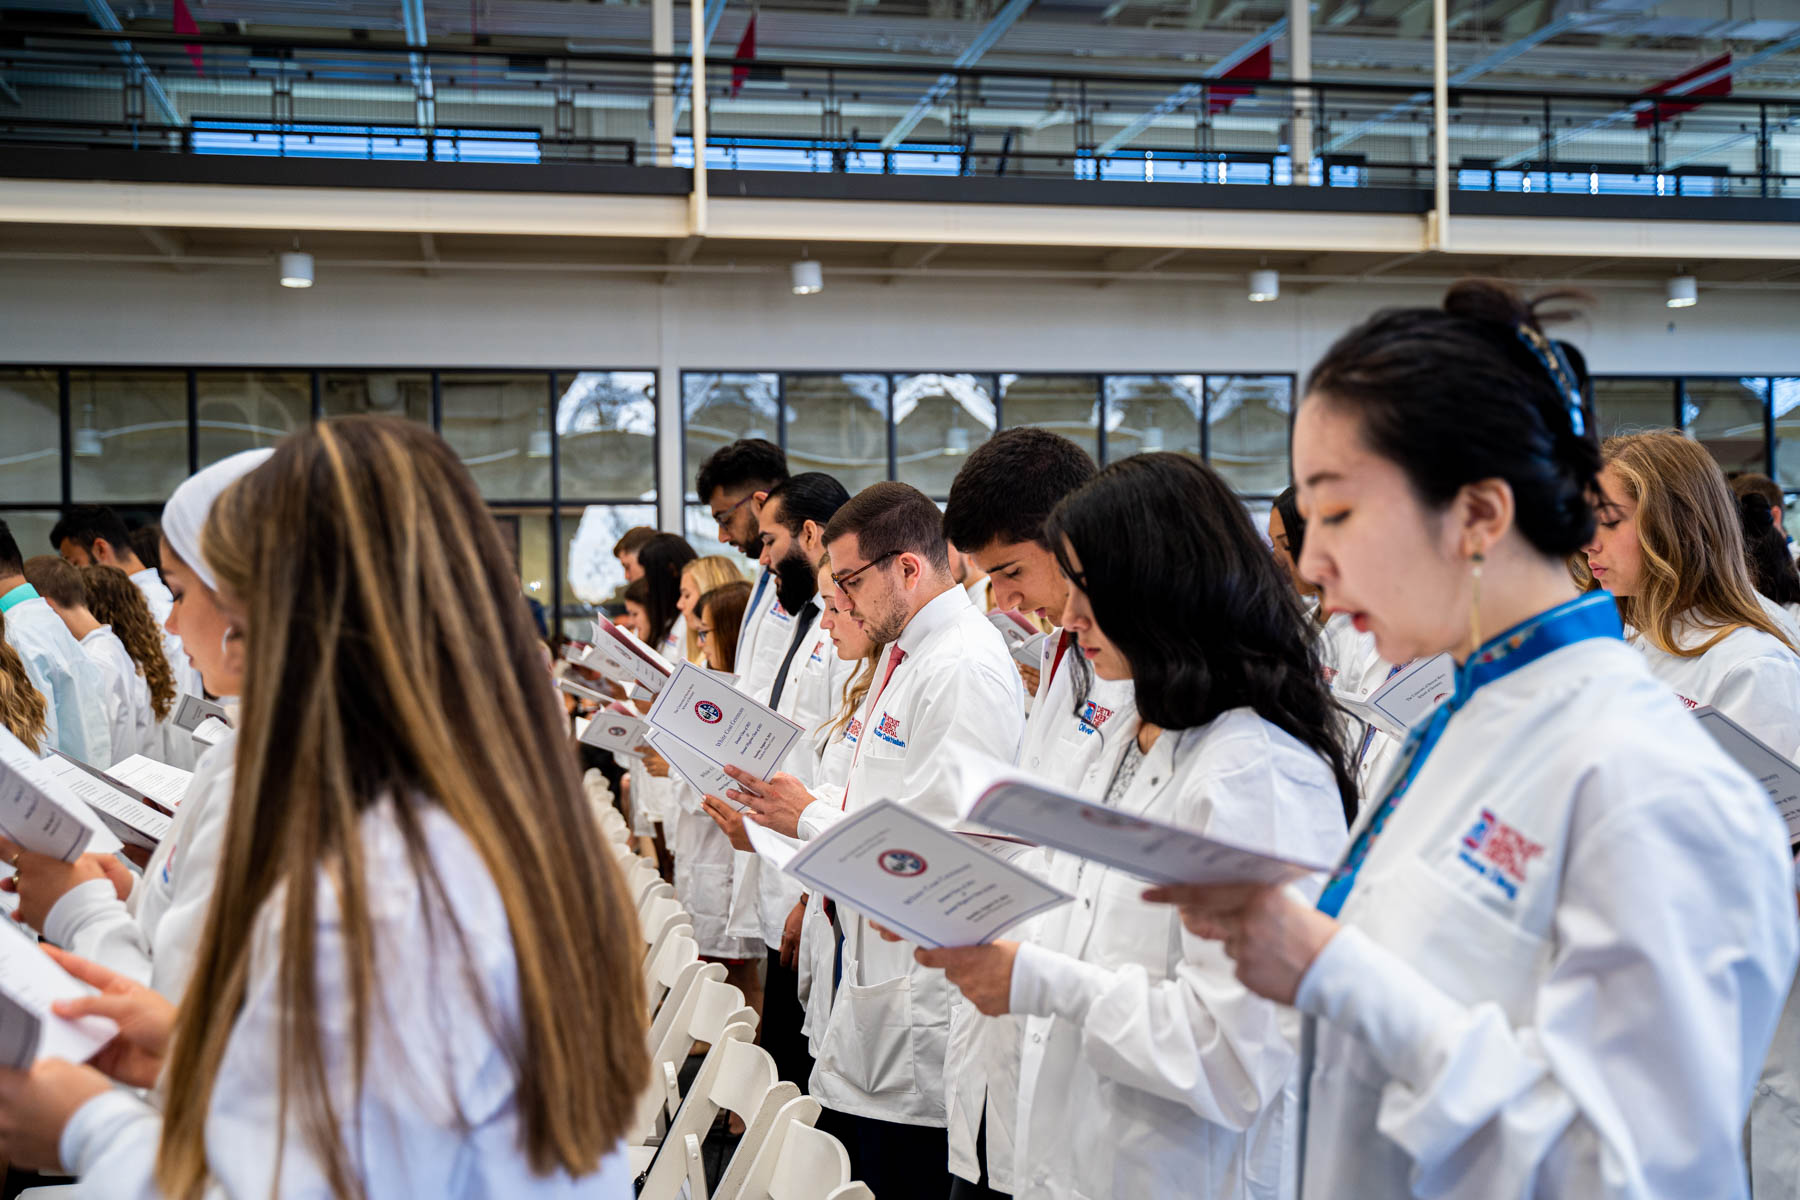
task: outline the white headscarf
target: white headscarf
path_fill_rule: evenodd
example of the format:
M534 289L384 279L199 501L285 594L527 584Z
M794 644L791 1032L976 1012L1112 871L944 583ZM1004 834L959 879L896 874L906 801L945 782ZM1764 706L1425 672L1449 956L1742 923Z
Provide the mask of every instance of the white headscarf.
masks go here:
M237 453L211 465L187 479L176 489L164 507L161 523L162 535L187 566L211 589L216 591L217 585L213 572L201 555L201 537L211 508L218 497L233 483L263 464L274 453L270 447Z

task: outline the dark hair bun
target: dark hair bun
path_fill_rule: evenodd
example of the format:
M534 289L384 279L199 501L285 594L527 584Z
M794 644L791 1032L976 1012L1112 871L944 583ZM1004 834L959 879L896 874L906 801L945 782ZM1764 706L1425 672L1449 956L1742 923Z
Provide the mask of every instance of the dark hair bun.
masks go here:
M1441 308L1387 309L1340 337L1310 374L1308 389L1357 412L1369 446L1401 467L1425 503L1442 508L1466 485L1485 479L1504 478L1513 489L1518 529L1540 553L1561 559L1590 542L1594 529L1593 501L1601 463L1589 404L1585 359L1571 346L1559 343L1567 389L1546 363L1543 324L1571 315L1563 303L1586 298L1579 292L1558 291L1527 300L1507 283L1472 278L1451 286Z

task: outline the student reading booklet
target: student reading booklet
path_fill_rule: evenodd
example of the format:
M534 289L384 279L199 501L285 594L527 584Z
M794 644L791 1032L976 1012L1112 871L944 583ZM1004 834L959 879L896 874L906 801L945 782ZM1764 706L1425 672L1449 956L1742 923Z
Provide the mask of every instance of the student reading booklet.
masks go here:
M85 852L112 853L123 845L64 781L58 758L40 760L8 731L0 727L0 834L26 850L71 862Z
M1190 830L1124 813L1025 777L1002 778L983 789L967 815L970 820L1007 834L1118 869L1139 879L1158 884L1282 884L1314 872L1328 870L1331 864L1292 859L1248 848Z
M1693 711L1695 717L1728 755L1764 787L1787 825L1791 844L1800 846L1800 768L1791 759L1768 746L1713 706L1703 706Z
M1402 742L1411 728L1434 710L1454 692L1456 665L1449 654L1441 654L1408 664L1365 697L1353 697L1340 693L1332 694L1338 705L1359 719Z
M784 870L813 890L926 948L988 943L1015 924L1068 901L1071 897L974 843L893 802L884 800L860 809L808 843L787 861Z
M75 1063L86 1062L117 1035L117 1026L109 1019L91 1016L72 1020L55 1015L50 1009L53 1002L93 994L95 989L70 975L17 926L10 932L0 932L0 1065L23 1071L41 1059L56 1058Z

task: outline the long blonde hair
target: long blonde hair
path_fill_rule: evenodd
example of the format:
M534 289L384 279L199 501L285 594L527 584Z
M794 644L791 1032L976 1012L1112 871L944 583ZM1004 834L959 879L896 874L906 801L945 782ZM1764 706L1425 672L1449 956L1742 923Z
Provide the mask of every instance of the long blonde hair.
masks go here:
M176 691L173 673L164 652L156 621L142 592L122 569L108 565L94 564L79 568L88 608L98 620L111 626L147 684L156 721L166 718L173 704Z
M1739 628L1755 628L1794 648L1760 602L1749 575L1736 501L1716 462L1699 443L1677 432L1664 430L1608 438L1601 446L1603 465L1612 469L1627 497L1636 503L1636 529L1643 567L1637 596L1616 598L1622 619L1662 652L1681 657L1699 657ZM1675 636L1678 621L1716 632L1702 643L1684 650ZM1594 579L1579 555L1573 569L1578 582L1591 589Z
M874 645L861 661L846 687L844 703L829 723L827 737L816 744L821 746L842 734L852 720L873 684L876 671L884 646ZM826 553L821 555L816 565L816 570L823 571L830 566L830 554ZM826 599L821 595L822 606Z
M517 1027L490 1026L507 1048L522 1129L520 1149L534 1172L592 1173L628 1126L637 1094L649 1079L634 909L585 801L551 690L543 686L533 629L495 525L466 470L438 436L400 419L348 416L287 437L267 463L227 489L214 506L201 544L227 602L240 608L247 644L234 784L221 863L191 982L178 1010L156 1182L169 1197L197 1198L207 1183L205 1124L235 1016L244 1006L257 919L267 904L280 914L278 1125L296 1119L335 1197L363 1195L355 1160L340 1131L363 1095L372 1024L381 1010L367 856L359 832L363 814L390 800L429 919L460 881L440 878L426 851L421 810L435 805L460 827L481 857L508 917L517 975ZM322 1024L316 949L322 890L340 910L349 1004L346 1047ZM443 979L475 979L472 949L452 922L462 961L444 965ZM339 1055L349 1063L354 1089L347 1113L329 1081Z
M31 682L22 659L15 649L3 639L5 624L4 616L0 614L0 723L34 753L42 753L47 729L47 700Z
M684 565L681 574L685 576L692 575L695 580L697 596L704 597L707 593L731 583L743 581L743 576L733 559L720 555L698 557ZM695 620L687 622L683 651L687 661L705 664L704 649L699 645L697 631L700 615L696 604Z

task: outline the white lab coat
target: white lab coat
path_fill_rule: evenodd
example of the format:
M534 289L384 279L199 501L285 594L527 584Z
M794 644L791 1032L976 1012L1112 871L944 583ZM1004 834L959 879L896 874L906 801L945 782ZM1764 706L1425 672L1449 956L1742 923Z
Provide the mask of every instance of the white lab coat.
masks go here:
M1775 623L1792 646L1800 651L1800 621L1791 609L1798 606L1783 606L1758 591L1756 598L1764 611Z
M204 698L205 689L199 672L188 659L180 637L168 631L167 622L173 606L173 597L156 568L146 568L128 576L145 598L161 634L163 652L173 676L177 696L166 717L158 723L160 750L152 755L171 765L188 770L195 769L201 750L194 742L189 732L176 726L172 719L182 693Z
M836 936L830 917L824 912L824 895L809 893L797 959L797 995L805 1010L802 1031L808 1039L810 1053L817 1058L826 1031L835 990ZM842 806L845 786L860 737L861 721L854 716L840 729L822 728L812 736L818 764L815 781L809 790L828 805ZM847 688L861 668L861 660L842 663L838 691L829 719L834 721L841 711Z
M1150 1196L1279 1197L1291 1195L1297 1112L1297 1019L1292 1012L1247 991L1220 945L1187 934L1175 909L1142 901L1143 882L1125 873L1059 853L1052 862L1050 880L1075 898L1046 916L1015 960L1010 1003L1027 1018L1021 1070L1014 1194L1024 1200L1130 1200ZM1204 727L1165 731L1144 757L1118 806L1125 812L1215 834L1240 844L1327 862L1345 843L1341 798L1328 764L1298 741L1244 707L1222 714ZM1102 797L1140 724L1131 714L1111 736L1106 754L1089 767L1082 792Z
M966 592L954 586L920 608L897 640L906 657L882 690L885 655L863 707L860 741L845 789L844 803L859 807L886 798L947 826L957 821L956 749L1011 762L1017 753L1023 726L1021 680L1001 635L969 601ZM943 1076L950 990L942 972L918 966L911 945L883 941L861 916L841 907L837 914L844 933L841 977L808 1091L838 1112L900 1123L942 1127L946 1124ZM843 812L816 801L800 815L801 838L815 837Z
M520 1018L517 974L509 918L478 851L447 813L431 805L422 812L426 851L445 887L440 900L416 878L389 801L370 810L361 825L376 947L375 1007L360 1105L352 1105L346 1029L349 972L333 888L321 881L316 958L329 1085L339 1106L340 1130L358 1177L369 1196L630 1198L633 1189L627 1159L616 1150L603 1160L597 1173L577 1181L560 1172L536 1176L523 1157L513 1055ZM278 995L281 901L277 892L258 913L244 1006L238 1013L215 1081L205 1131L211 1196L329 1195L322 1164L311 1155L297 1112L288 1114L284 1153L277 1087L282 1018ZM156 1196L153 1171L162 1120L156 1109L132 1093L115 1089L82 1105L65 1128L60 1146L63 1162L82 1178L77 1194L118 1198ZM465 968L456 929L473 960Z
M1313 1042L1303 1194L1465 1198L1510 1196L1731 1198L1745 1195L1742 1133L1749 1098L1800 950L1786 834L1767 797L1652 678L1641 656L1610 637L1568 643L1478 688L1454 716L1370 851L1341 912L1341 927L1303 977L1297 999Z
M137 665L110 625L101 625L79 640L81 647L101 670L105 687L105 701L113 759L116 763L137 753L159 758L162 742L156 726L148 682L138 671Z
M102 673L53 610L27 585L21 585L0 601L31 592L4 609L5 638L23 660L28 678L46 699L46 708L54 712L54 729L47 729L46 748L56 749L102 770L114 761Z
M742 622L735 663L739 679L738 688L756 700L766 701L792 635L793 618L777 601L778 586L775 573L767 569L759 570Z
M1712 705L1777 751L1792 757L1800 750L1800 657L1769 634L1748 627L1737 629L1698 657L1682 657L1663 652L1634 630L1626 629L1627 638L1641 651L1652 674L1675 693L1689 709ZM1717 630L1707 630L1683 619L1675 624L1676 644L1685 649L1700 646Z
M224 846L234 779L235 730L228 730L217 744L204 752L173 820L169 834L155 850L126 902L118 900L110 880L90 880L65 893L48 912L43 931L46 940L149 986L178 1005L189 978L208 912Z
M976 1142L984 1121L989 1188L1008 1194L1014 1193L1014 1145L1023 1018L1013 1013L987 1018L953 990L945 1070L950 1172L975 1183L981 1176ZM1120 736L1119 730L1132 722L1135 692L1130 681L1105 681L1079 669L1080 648L1071 637L1059 661L1060 630L1042 643L1039 684L1020 748L1019 767L1048 781L1096 800L1090 768ZM1039 876L1048 872L1047 849L1023 848L1008 859ZM1075 712L1076 679L1085 672L1089 682L1079 718ZM1024 938L1034 926L1027 926L1008 935ZM1099 779L1101 793L1107 779Z
M675 808L671 822L665 822L665 834L673 862L673 885L678 898L689 913L699 954L706 957L733 960L760 958L764 951L759 939L732 935L727 928L732 902L736 853L727 837L704 809L700 792L673 774L665 786Z
M777 711L807 730L792 747L779 767L810 788L817 781L819 760L810 737L835 715L850 668L837 657L827 631L821 628L815 615L798 650L789 662ZM737 883L741 911L734 912L733 931L753 926L769 949L779 950L786 919L804 893L798 880L766 864L754 853L739 853L737 871L743 882ZM778 672L790 646L784 644L775 665ZM773 680L758 696L765 701L772 693ZM791 621L786 627L790 643L798 622ZM772 634L777 627L772 625L764 632ZM754 917L747 909L754 902Z

